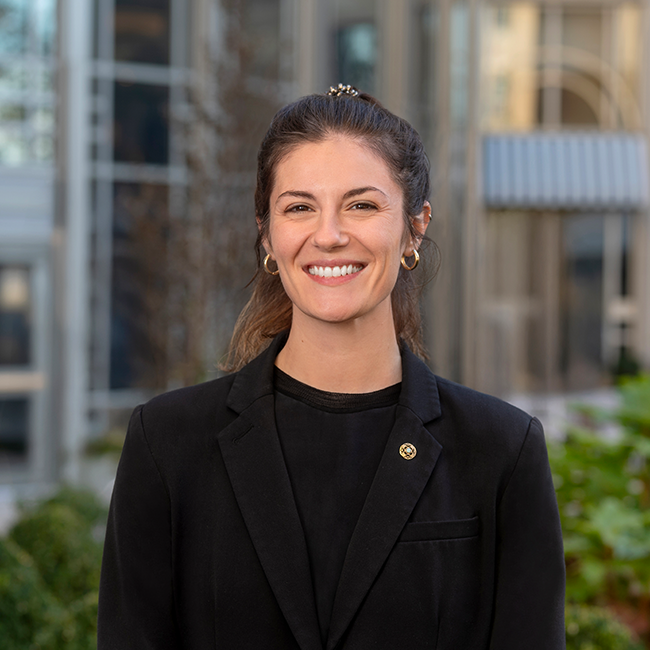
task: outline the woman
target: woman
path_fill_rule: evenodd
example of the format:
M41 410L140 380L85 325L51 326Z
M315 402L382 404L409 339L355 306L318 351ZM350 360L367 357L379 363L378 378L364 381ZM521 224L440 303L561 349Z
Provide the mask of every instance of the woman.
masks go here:
M100 589L99 649L321 649L554 650L564 647L564 568L560 525L540 422L509 405L434 376L415 354L423 352L413 271L430 217L428 163L418 133L367 95L341 85L325 95L308 96L282 109L275 117L259 150L256 204L260 269L251 301L239 318L228 361L237 372L217 380L163 395L136 409L131 419L112 499Z

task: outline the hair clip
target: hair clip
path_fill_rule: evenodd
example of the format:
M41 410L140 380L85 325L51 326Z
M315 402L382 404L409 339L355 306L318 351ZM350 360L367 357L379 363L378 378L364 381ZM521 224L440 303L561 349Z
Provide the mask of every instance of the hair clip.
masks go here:
M339 83L337 87L331 86L329 90L326 95L330 96L339 97L345 95L355 97L359 96L359 91L354 87L350 85L346 85Z

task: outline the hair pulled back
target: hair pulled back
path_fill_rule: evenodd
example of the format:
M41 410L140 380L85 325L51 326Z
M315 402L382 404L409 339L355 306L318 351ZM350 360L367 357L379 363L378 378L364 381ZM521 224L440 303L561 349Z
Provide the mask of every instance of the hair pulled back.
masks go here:
M257 182L255 194L255 210L259 229L256 245L257 270L253 280L253 294L236 322L227 357L222 369L236 371L257 356L277 334L291 327L292 303L283 288L280 278L265 273L262 267L263 241L268 237L270 221L270 201L278 163L300 144L322 141L333 135L341 135L362 141L385 161L403 193L403 215L408 233L414 242L422 239L413 224L413 219L421 213L430 193L430 165L420 136L410 124L387 110L373 97L362 92L356 96L346 95L337 96L315 94L304 97L280 109L274 117L262 142L258 155ZM403 339L417 355L424 357L419 300L421 285L417 284L413 273L400 268L397 281L391 295L392 307L397 339Z

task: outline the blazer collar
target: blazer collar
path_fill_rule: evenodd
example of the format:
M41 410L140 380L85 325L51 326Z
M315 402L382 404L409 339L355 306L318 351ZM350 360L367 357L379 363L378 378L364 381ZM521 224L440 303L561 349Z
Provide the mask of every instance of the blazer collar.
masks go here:
M273 376L275 359L280 351L284 346L288 337L288 331L284 331L274 338L266 349L254 359L240 370L236 374L227 399L227 406L236 412L241 413L257 400L266 395L272 395L274 390Z
M227 400L227 406L240 415L217 435L223 459L241 512L261 564L281 610L301 650L323 650L306 543L275 424L273 374L275 358L286 341L287 333L275 337L267 349L238 372L233 381Z
M274 338L266 349L257 357L238 372L233 382L226 404L237 413L241 413L257 400L265 395L274 394L273 376L275 359L289 337L287 330ZM424 423L429 422L437 418L441 414L439 395L435 376L423 362L411 352L407 345L402 342L402 388L399 399L399 404L409 409Z
M218 434L222 454L238 503L259 558L280 607L302 650L322 650L307 548L275 425L273 387L274 360L288 338L286 332L275 338L264 352L236 374L226 404L240 416ZM439 417L441 410L436 378L424 364L403 345L402 358L402 385L395 422L360 517L351 539L342 571L334 604L327 649L333 649L345 633L387 558L429 479L442 448L424 425ZM418 454L411 460L402 459L398 449L405 441L415 446Z

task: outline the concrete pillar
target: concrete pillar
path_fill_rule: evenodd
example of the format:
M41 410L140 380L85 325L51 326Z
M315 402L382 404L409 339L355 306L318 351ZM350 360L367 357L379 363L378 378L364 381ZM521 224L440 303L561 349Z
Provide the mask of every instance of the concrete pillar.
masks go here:
M75 482L79 479L80 457L85 440L87 424L87 393L89 322L89 253L90 245L89 152L90 78L92 20L92 4L90 0L62 0L60 4L60 44L62 83L60 121L63 125L59 140L63 173L60 182L62 193L62 218L59 222L58 238L55 247L59 260L60 278L65 283L59 295L63 298L58 312L62 347L60 353L62 453L62 476L66 481Z

